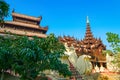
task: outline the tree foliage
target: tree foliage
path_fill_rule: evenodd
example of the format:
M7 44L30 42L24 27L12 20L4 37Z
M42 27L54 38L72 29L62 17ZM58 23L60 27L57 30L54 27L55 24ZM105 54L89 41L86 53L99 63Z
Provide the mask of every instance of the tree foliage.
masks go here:
M119 35L114 33L109 32L105 34L107 35L107 40L111 45L111 46L113 49L115 53L116 53L120 52L120 36Z
M113 50L113 53L118 53L114 55L115 57L114 61L112 62L115 63L116 63L120 69L120 36L118 34L109 32L105 34L107 35L107 41L110 43Z
M9 6L4 0L0 0L0 22L3 22L5 17L7 17L9 13Z
M62 44L57 40L59 39L55 37L54 34L50 34L47 38L40 38L34 37L31 39L25 36L12 36L12 38L10 38L0 37L0 43L1 41L0 48L0 57L1 61L0 68L1 70L5 70L9 69L13 70L20 75L21 75L21 80L34 80L37 76L38 74L43 72L45 70L54 70L65 76L69 75L70 77L71 73L68 68L66 64L61 63L60 59L61 57L64 53L65 48L63 44ZM8 60L8 62L5 61Z
M10 39L6 38L4 38L0 36L0 71L2 72L1 79L2 80L3 80L4 74L5 71L9 69L10 70L12 66L10 65L13 64L14 57L12 51L11 52L12 47L11 49L12 41Z

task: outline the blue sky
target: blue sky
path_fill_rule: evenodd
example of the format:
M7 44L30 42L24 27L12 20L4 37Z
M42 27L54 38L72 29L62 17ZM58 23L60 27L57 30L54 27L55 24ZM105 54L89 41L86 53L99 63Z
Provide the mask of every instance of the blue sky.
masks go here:
M100 37L103 41L104 44L108 46L106 47L109 48L106 39L106 32L111 32L115 33L120 34L120 0L5 0L10 6L10 14L13 8L14 8L16 12L29 15L32 16L39 17L37 16L42 16L41 26L48 26L49 28L47 34L52 33L53 33L57 36L69 35L79 39L85 38L84 37L86 29L86 16L90 16L89 17L91 28L92 33L93 31L94 37L98 38ZM6 20L10 20L12 19L10 15Z

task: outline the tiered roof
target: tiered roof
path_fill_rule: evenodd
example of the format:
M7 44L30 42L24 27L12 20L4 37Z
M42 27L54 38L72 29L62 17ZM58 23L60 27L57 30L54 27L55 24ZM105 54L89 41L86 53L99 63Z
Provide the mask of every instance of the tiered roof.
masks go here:
M87 16L87 20L86 31L85 38L82 40L81 40L79 44L80 44L82 49L85 50L82 52L88 54L93 53L94 49L96 49L101 46L103 49L104 51L105 47L105 44L104 46L101 40L102 39L98 39L94 38L90 28L90 24ZM101 52L100 51L100 53L101 53Z
M43 18L41 16L37 18L38 17L34 17L21 14L15 13L13 10L12 14L13 20L16 16L17 17L30 20L38 22L41 22L39 21Z
M34 17L21 14L16 13L13 11L12 13L13 21L20 22L24 23L33 24L39 25L42 18L41 16L39 17Z
M106 48L107 47L103 44L101 39L98 39L94 38L90 28L90 25L88 17L87 16L86 31L85 36L83 40L77 40L72 37L66 36L68 37L65 36L60 38L60 41L64 43L67 43L69 45L67 46L72 46L73 45L78 56L84 54L90 55L90 56L98 58L98 60L103 61L105 61L105 57L103 56L102 55L102 50L105 50Z
M19 35L33 36L42 37L43 38L47 36L46 33L48 29L47 25L46 27L42 27L40 26L40 22L42 18L41 16L39 17L35 17L29 16L22 14L17 13L13 11L12 12L12 16L13 20L11 21L5 21L4 26L0 31L0 33L4 33L5 35L5 32L8 32Z

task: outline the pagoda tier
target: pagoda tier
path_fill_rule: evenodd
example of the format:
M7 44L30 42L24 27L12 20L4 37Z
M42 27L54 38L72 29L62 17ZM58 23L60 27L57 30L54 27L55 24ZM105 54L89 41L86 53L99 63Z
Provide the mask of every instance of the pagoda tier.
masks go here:
M99 52L97 52L101 54L103 52L101 51L106 49L105 44L104 46L101 40L102 39L96 39L94 38L90 28L90 25L88 17L87 16L86 30L85 38L81 41L80 41L79 45L80 44L83 50L83 53L91 55L91 53L92 55L94 51L95 53L97 49Z
M39 25L42 18L41 16L39 17L34 17L21 14L16 13L13 11L12 10L12 15L13 21L25 23L37 25Z
M13 21L5 21L3 26L1 27L0 32L0 33L5 34L6 34L6 32L12 33L13 34L22 35L31 36L29 37L36 36L42 38L43 38L47 37L46 33L48 29L47 25L46 27L41 27L39 24L42 18L40 17L38 18L25 15L16 13L13 11L12 13Z
M90 28L90 25L88 17L87 18L86 33L84 39L82 40L77 40L72 37L64 36L65 37L60 37L59 40L63 43L67 43L68 47L73 46L74 46L76 52L78 56L83 55L81 54L86 54L91 56L93 58L92 61L95 61L97 59L99 61L105 61L105 59L106 61L105 56L102 55L102 50L105 50L106 48L107 47L103 44L101 39L98 39L94 38Z

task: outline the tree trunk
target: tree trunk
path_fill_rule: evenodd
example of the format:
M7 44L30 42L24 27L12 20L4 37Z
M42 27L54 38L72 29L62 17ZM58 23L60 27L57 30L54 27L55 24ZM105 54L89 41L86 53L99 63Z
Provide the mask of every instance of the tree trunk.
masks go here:
M2 17L0 23L0 27L4 27L4 17Z
M1 79L0 80L3 80L4 78L4 70L2 68Z

